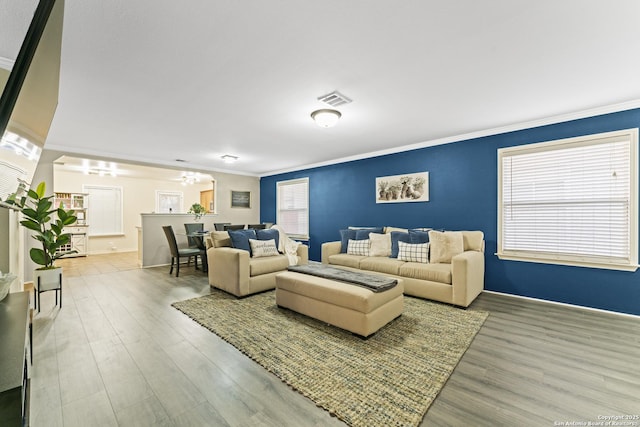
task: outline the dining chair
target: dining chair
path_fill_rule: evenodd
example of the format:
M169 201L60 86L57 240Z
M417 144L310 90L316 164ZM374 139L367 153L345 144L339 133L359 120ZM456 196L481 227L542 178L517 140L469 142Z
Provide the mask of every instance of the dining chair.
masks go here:
M171 256L171 265L170 274L172 274L175 260L177 269L176 273L176 277L180 276L179 275L180 265L180 258L184 257L188 258L196 256L195 261L195 266L197 269L197 256L200 255L200 250L196 248L180 248L178 247L174 232L172 226L162 226L164 232L168 242L170 250Z
M201 249L198 244L195 237L190 237L189 234L200 232L204 231L204 223L185 223L184 225L187 236L188 246L190 248L196 248ZM187 265L190 265L191 257L188 260Z
M217 231L222 231L226 230L224 228L225 225L231 225L231 223L214 223L214 229Z
M224 224L224 231L231 230L241 230L245 228L245 224L235 225L226 224L225 226Z
M255 230L264 229L266 228L266 224L249 224L248 226L247 224L247 229L253 229Z

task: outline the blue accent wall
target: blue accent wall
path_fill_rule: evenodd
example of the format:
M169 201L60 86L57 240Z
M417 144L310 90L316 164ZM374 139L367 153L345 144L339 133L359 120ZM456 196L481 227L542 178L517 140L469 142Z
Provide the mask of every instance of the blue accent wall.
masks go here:
M260 209L262 222L276 222L276 181L309 177L310 195L310 259L320 261L322 242L339 240L339 230L351 226L431 227L452 230L483 230L486 241L486 264L485 289L512 294L632 314L640 315L640 271L630 272L501 260L494 255L497 250L497 152L499 148L579 136L624 129L640 127L640 109L630 110L431 147L371 158L265 177L261 179ZM429 171L430 202L417 203L376 204L375 177Z

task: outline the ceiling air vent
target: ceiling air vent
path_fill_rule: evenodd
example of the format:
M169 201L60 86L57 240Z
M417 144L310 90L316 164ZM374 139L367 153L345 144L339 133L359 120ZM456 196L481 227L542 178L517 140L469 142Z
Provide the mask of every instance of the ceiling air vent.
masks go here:
M333 107L336 107L350 103L352 100L338 92L336 91L320 97L319 96L318 100L327 104Z

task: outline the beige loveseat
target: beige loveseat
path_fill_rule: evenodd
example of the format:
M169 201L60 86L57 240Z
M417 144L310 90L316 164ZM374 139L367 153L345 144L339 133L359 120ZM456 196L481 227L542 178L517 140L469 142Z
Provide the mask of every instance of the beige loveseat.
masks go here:
M322 263L337 267L353 270L364 270L388 276L402 278L404 285L404 294L443 302L467 308L475 298L482 292L484 285L484 234L480 231L462 231L465 251L452 257L451 263L429 263L407 262L393 258L381 256L364 256L341 253L341 241L322 243Z
M271 289L275 289L276 285L275 276L286 270L289 265L289 258L285 255L280 255L257 258L252 258L248 251L231 247L231 239L226 231L213 231L207 241L208 275L210 285L240 297ZM308 264L308 246L301 244L297 247L298 265Z

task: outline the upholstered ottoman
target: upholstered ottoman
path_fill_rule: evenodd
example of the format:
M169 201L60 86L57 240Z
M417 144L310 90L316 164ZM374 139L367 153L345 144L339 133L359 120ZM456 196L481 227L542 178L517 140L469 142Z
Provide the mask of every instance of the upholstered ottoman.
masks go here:
M393 288L380 292L376 292L360 286L339 281L291 271L287 271L276 275L276 304L280 307L284 307L349 331L363 337L367 337L379 330L383 326L402 314L403 308L403 285L401 279Z

